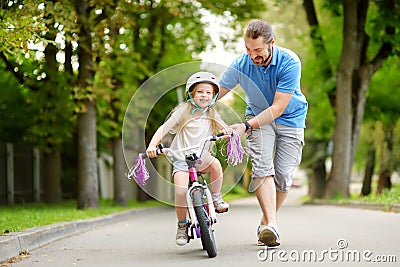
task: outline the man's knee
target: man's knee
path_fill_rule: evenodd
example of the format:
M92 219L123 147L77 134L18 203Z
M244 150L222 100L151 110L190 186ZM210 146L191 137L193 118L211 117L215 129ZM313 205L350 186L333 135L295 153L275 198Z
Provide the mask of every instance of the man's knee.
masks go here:
M275 177L275 181L276 189L282 192L288 192L290 189L292 185L292 173L290 172L281 173L283 172L277 172Z

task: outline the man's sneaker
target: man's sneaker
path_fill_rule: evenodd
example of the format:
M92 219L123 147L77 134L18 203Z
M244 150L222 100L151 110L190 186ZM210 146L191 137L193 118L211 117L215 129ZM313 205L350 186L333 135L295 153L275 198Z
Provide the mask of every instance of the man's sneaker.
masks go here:
M218 214L219 213L227 212L229 208L229 204L223 201L222 197L220 193L213 193L212 196L214 204L215 210Z
M176 236L176 244L180 246L186 245L188 242L188 226L185 222L185 224L182 224L178 223L177 231Z
M258 245L265 245L269 247L275 247L280 245L280 239L279 234L276 229L272 226L259 226L258 231Z

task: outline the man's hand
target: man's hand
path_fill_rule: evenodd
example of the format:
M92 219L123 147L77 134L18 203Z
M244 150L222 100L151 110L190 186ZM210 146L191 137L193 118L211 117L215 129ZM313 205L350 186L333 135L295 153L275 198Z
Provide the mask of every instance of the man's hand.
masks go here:
M233 129L229 127L224 128L220 129L221 133L223 133L225 135L232 135L233 131Z
M239 136L240 136L244 135L246 130L246 126L242 123L238 123L240 124L235 124L230 126L230 128L231 128L236 131Z

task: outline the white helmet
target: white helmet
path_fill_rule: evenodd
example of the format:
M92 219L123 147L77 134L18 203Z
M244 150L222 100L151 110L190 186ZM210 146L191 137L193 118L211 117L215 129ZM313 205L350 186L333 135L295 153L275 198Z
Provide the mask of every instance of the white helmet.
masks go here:
M186 84L186 91L185 89L186 94L189 94L193 88L194 85L198 83L204 82L209 83L215 88L215 94L218 95L220 90L216 77L212 73L208 72L197 72L190 76Z
M186 84L186 99L190 101L195 107L192 111L192 114L195 110L199 109L203 111L203 113L207 111L212 105L214 105L218 97L220 89L218 84L215 75L209 72L197 72L189 77ZM199 107L194 101L191 92L196 84L199 83L204 83L202 82L211 84L214 88L215 94L209 106L204 109Z

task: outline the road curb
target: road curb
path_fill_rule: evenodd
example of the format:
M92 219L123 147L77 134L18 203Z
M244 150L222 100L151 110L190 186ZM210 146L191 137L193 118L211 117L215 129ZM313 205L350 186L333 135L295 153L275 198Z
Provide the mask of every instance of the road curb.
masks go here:
M316 199L318 200L313 200L305 202L304 204L307 205L328 205L355 208L373 210L389 212L398 213L400 213L400 204L387 204L369 203L356 201L344 202L335 202L327 200L322 200Z
M169 207L161 207L143 208L119 212L104 216L90 219L80 220L69 222L58 223L46 226L31 228L21 232L15 232L0 235L0 262L5 261L18 256L29 251L40 247L63 238L93 229L96 227L121 220L127 219L130 217L166 209Z

